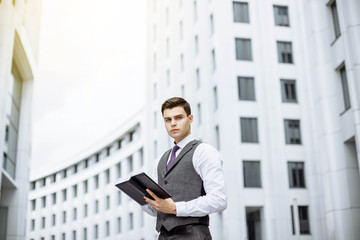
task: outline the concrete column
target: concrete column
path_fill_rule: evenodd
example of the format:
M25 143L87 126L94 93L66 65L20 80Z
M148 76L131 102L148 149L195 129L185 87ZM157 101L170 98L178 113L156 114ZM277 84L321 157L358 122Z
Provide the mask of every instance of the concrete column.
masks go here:
M0 154L0 169L3 165L3 159L2 155L3 151L5 131L6 109L7 100L8 96L7 92L9 79L11 72L14 39L15 27L14 14L13 7L10 0L3 0L0 6ZM2 186L2 178L0 174L0 186ZM2 195L0 191L0 201Z

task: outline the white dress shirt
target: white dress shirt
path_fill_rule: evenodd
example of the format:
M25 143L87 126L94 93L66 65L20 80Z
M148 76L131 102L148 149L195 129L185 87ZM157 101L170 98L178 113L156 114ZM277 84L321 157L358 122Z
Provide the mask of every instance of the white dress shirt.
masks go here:
M215 212L219 212L225 210L227 206L227 198L224 173L222 167L222 162L221 155L215 148L208 144L204 143L200 143L194 151L192 162L195 170L200 177L201 177L206 195L197 198L186 202L185 201L175 202L176 206L176 216L183 217L201 217ZM186 145L194 139L191 135L189 135L177 144L180 148L176 153L176 157L181 152ZM144 211L153 216L156 216L157 210L148 204L141 207ZM157 163L153 173L153 178L157 181ZM169 155L168 162L170 159L170 153Z

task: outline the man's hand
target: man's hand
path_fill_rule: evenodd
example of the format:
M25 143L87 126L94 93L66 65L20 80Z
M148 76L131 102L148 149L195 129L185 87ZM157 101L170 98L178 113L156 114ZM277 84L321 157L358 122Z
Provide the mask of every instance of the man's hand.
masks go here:
M145 196L144 197L145 201L155 208L158 211L171 214L176 214L176 207L175 203L171 198L163 199L160 198L155 195L151 190L147 189L145 190L156 200L152 200Z

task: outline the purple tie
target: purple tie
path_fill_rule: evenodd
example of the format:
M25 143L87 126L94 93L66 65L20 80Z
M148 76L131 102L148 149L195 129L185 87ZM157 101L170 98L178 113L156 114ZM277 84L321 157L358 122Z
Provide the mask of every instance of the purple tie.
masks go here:
M167 171L168 171L174 162L176 157L176 152L180 147L176 145L175 145L172 150L171 157L166 167Z

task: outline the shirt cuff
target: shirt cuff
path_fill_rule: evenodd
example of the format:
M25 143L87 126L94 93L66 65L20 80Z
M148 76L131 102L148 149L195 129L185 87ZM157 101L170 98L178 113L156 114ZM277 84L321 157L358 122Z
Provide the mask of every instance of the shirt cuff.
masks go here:
M177 202L175 203L176 207L176 216L181 217L187 216L186 211L186 202L184 201L180 201L182 202Z

